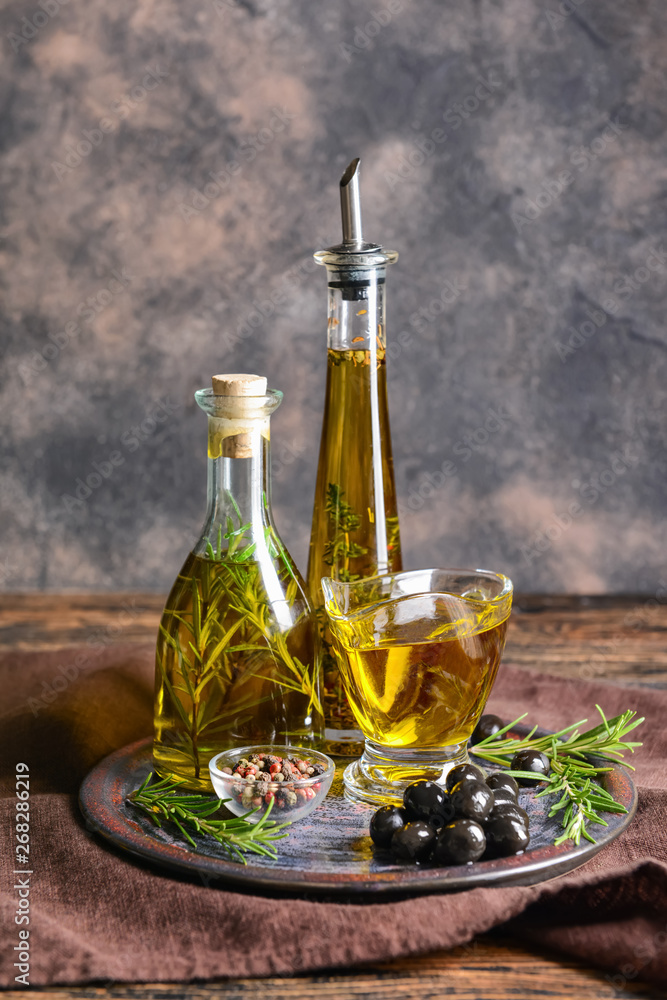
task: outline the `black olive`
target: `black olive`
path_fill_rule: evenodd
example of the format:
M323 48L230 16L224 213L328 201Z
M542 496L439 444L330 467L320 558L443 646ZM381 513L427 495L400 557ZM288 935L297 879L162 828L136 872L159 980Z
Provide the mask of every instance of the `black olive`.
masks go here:
M528 778L517 778L518 784L528 787L533 787L539 785L548 775L550 771L550 766L549 761L546 755L540 751L527 749L516 753L512 759L511 764L511 770L532 771L538 776L534 779Z
M391 850L395 858L402 861L418 862L427 860L430 855L436 840L436 831L428 824L422 821L408 822L403 828L395 832L391 841Z
M519 787L516 780L512 776L502 772L495 772L486 779L487 785L495 791L501 788L506 789L513 794L515 799L518 799Z
M494 804L494 794L483 781L469 780L460 782L454 787L451 793L451 799L455 814L458 818L465 818L482 822L490 813Z
M528 831L530 823L530 818L527 812L516 803L504 803L495 804L485 821L485 825L493 821L498 818L505 816L513 817L523 823Z
M446 787L449 792L454 786L460 782L470 780L481 781L485 781L485 774L479 766L467 763L455 766L448 773L446 779Z
M395 806L388 805L382 807L375 812L370 821L370 835L374 843L379 847L388 848L394 833L403 828L407 821L404 810Z
M493 856L504 856L516 854L526 849L529 843L529 833L523 822L515 817L507 815L501 815L485 825L485 832L489 853Z
M455 810L449 793L445 793L443 803L436 808L432 810L427 821L434 827L438 829L450 823L455 817Z
M512 803L516 804L518 800L516 796L507 788L493 789L494 800L494 804L500 804L501 802Z
M471 741L474 745L496 734L503 728L505 724L498 716L491 714L481 716L472 734Z
M432 859L437 863L447 865L452 864L456 865L472 863L480 858L486 849L486 839L483 829L478 823L471 820L462 818L444 827L438 836Z
M433 780L419 780L407 786L404 793L404 806L409 820L419 820L428 821L431 812L436 810L443 804L446 793L444 788Z

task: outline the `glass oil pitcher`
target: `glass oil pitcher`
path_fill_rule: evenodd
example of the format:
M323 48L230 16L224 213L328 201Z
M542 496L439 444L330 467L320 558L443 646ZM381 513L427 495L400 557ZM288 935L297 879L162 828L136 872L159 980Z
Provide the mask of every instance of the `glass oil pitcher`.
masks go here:
M351 711L332 652L329 627L323 609L322 576L346 582L402 569L387 397L385 319L385 282L387 266L395 262L399 254L363 241L359 194L359 159L351 162L340 182L344 242L314 255L317 261L326 266L328 283L328 339L326 392L307 575L309 597L318 615L323 654L323 692L328 752L356 756L363 750L362 738Z
M213 388L196 391L195 400L208 416L208 508L203 532L176 579L162 616L157 643L153 757L156 770L164 777L184 780L189 789L210 790L208 761L218 752L234 746L267 743L319 746L323 735L323 716L319 685L319 646L316 626L300 575L276 531L271 512L269 473L270 417L282 401L282 392L268 389L265 377L236 374L213 376Z
M485 706L500 665L512 601L512 582L504 575L481 570L454 570L427 569L384 576L352 583L323 579L323 586L332 633L345 687L358 723L365 737L365 749L361 759L347 766L344 776L346 793L351 799L373 804L402 804L404 788L413 781L425 778L443 782L451 767L467 762L467 743Z

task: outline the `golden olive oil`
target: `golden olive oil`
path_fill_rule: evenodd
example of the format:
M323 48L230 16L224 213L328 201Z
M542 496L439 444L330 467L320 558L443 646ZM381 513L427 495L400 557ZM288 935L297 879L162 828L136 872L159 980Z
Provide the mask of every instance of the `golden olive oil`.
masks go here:
M379 339L375 350L328 350L326 394L309 557L307 581L309 597L317 611L323 645L323 697L326 726L334 730L353 730L356 725L341 682L337 664L331 652L331 636L324 612L320 580L324 575L348 582L361 578L401 570L400 542L388 416L385 348ZM382 494L376 496L376 484L381 484ZM329 736L331 750L345 750L333 745Z
M400 627L387 637L370 635L359 645L358 630L342 621L338 626L340 638L336 640L342 670L354 716L365 737L384 747L427 750L465 742L470 736L482 711L496 676L504 645L508 619L489 628L471 626L448 629L435 641L410 641L429 632L425 622L414 621Z
M313 668L316 638L314 622L300 596L299 587L290 564L279 557L274 564L276 572L265 579L266 569L250 558L243 560L243 546L218 560L190 554L174 584L161 620L156 656L156 668L154 761L159 774L185 780L188 787L210 789L208 762L216 753L234 746L267 743L312 745L321 723L321 708ZM276 588L284 588L282 609L276 603ZM267 583L274 591L269 599Z

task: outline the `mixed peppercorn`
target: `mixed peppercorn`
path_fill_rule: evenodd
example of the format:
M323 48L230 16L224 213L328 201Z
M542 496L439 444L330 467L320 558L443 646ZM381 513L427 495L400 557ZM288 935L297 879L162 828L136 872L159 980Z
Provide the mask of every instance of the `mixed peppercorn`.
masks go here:
M323 764L294 756L282 757L266 753L257 753L241 759L234 768L228 767L220 768L223 772L240 779L232 785L232 793L237 802L249 810L273 803L273 809L289 811L301 806L315 797L320 787L320 783L310 780L326 772Z

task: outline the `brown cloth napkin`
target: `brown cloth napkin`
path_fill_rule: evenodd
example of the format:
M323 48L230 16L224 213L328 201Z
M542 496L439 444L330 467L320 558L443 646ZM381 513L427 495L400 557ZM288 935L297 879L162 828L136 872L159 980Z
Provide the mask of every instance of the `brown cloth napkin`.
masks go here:
M82 653L80 648L41 653L9 653L0 657L0 688L5 699L0 738L0 808L4 845L1 858L0 903L3 927L0 985L15 986L19 926L15 922L18 898L13 871L16 762L25 762L30 768L31 877L30 882L30 985L86 983L93 980L162 981L287 974L373 962L461 945L477 934L506 922L515 936L534 940L606 969L608 980L619 987L638 978L667 983L667 692L567 680L503 665L488 707L508 720L527 710L530 720L555 729L587 716L593 722L596 701L610 717L632 707L648 719L637 735L645 744L634 759L640 792L638 815L628 831L578 871L538 886L493 888L366 904L266 897L212 888L148 868L113 850L87 831L77 808L76 791L88 770L111 751L152 732L153 649L145 646L117 646L101 651L98 645Z

